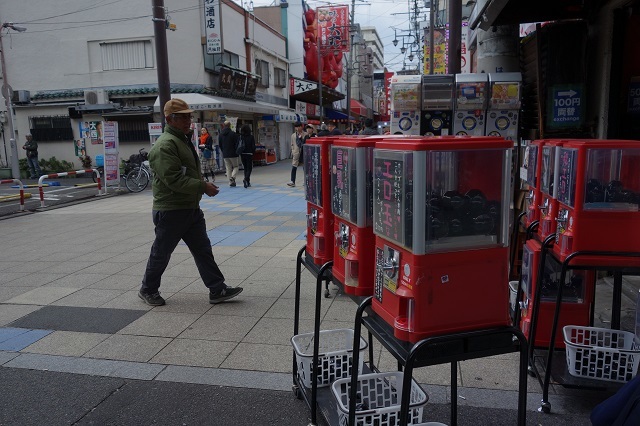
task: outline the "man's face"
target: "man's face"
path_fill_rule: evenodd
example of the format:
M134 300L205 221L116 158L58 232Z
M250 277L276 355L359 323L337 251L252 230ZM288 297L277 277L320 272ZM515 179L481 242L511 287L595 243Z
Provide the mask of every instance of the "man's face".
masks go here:
M328 129L329 131L333 131L333 128L334 130L336 126L332 124L328 124Z
M176 128L182 131L186 134L190 131L191 119L191 113L176 113L170 115L166 117L167 123Z

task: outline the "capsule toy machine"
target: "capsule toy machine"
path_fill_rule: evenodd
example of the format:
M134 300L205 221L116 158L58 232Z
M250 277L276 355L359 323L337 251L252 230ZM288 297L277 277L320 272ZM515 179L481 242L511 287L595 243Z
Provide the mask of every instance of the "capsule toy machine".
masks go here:
M372 175L373 149L376 139L381 139L382 135L369 138L341 138L336 140L331 147L331 204L334 217L334 235L335 239L332 272L333 278L342 284L345 293L360 296L371 295L373 291L374 269L374 237L372 225L372 190L373 180Z
M307 201L307 233L306 254L313 259L314 264L320 266L333 259L334 231L334 216L331 210L330 146L336 137L317 137L308 139L303 146L303 154L305 185L305 197Z
M496 73L494 74L489 74L489 88L490 94L487 111L486 128L486 135L491 136L500 136L506 139L516 141L518 136L519 116L521 104L521 91L522 77L521 73Z
M640 252L640 141L608 140L568 140L558 150L557 165L558 172L555 178L558 206L556 234L553 252L561 261L575 251ZM604 263L610 263L617 259L608 258Z
M442 137L377 142L374 152L373 225L375 236L375 274L373 310L392 327L396 338L414 343L426 337L489 327L509 325L508 300L508 241L511 153L513 143L502 138L480 137L474 138Z
M545 140L541 149L540 164L540 201L537 205L539 212L539 223L536 235L539 240L543 241L550 235L556 232L556 222L558 205L556 197L556 190L554 181L558 171L557 157L558 153L557 148L564 143L560 140Z
M521 168L521 178L525 181L528 186L528 192L525 198L524 210L525 214L522 221L525 229L534 222L540 220L540 211L538 207L541 198L540 187L541 164L542 148L545 140L533 140L527 147L525 151L525 155L526 167Z
M422 105L421 134L427 136L445 136L453 133L452 128L453 105L454 91L454 75L434 75L422 75Z
M594 301L595 275L594 271L574 270L569 270L566 274L563 290L562 305L558 322L559 329L567 325L590 326L590 310ZM561 276L561 263L551 255L545 257L545 262L542 279L540 283L540 302L536 324L535 339L533 343L535 347L549 347L556 304L556 298ZM533 238L524 243L523 252L521 282L523 289L523 297L520 303L521 315L520 328L530 343L532 315L538 283L539 266L541 259L541 243ZM565 345L562 333L556 333L555 346L564 349Z
M486 113L488 93L488 78L486 73L477 73L475 74L455 74L455 91L454 114L453 130L455 135L464 136L481 136L485 135Z

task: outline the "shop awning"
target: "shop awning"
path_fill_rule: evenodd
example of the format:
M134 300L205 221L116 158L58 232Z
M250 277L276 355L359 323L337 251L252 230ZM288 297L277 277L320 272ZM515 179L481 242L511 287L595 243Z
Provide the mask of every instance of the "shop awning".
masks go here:
M235 99L220 97L215 97L208 95L196 93L182 93L178 94L172 94L171 98L178 98L184 100L192 110L237 111L252 114L278 114L278 108L274 107L269 107L263 104ZM160 113L159 96L154 103L154 111Z
M469 25L472 30L478 27L486 31L493 26L539 22L566 19L578 19L585 18L592 12L598 10L607 0L541 0L533 1L511 0L478 0L474 7L469 18Z
M350 103L350 109L353 113L366 117L368 108L363 104L357 100L351 98Z
M328 119L340 122L346 122L348 121L348 117L346 114L336 110L330 109L326 108L328 109L325 109L325 117ZM352 115L351 120L354 120L354 117Z
M280 110L277 114L269 115L265 115L261 118L264 120L272 120L276 122L287 123L285 122L293 123L297 122L306 123L307 121L307 116L303 114L293 112L293 111L284 110Z

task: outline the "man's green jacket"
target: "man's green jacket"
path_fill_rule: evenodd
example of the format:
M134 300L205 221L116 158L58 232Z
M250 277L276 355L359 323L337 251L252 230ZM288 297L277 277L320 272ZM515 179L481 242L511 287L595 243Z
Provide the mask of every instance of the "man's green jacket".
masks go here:
M188 137L180 130L167 124L164 132L158 139L150 151L149 156L150 166L154 173L153 184L153 210L166 211L170 210L193 209L199 208L199 203L205 191L206 184L202 179L200 164L194 149Z

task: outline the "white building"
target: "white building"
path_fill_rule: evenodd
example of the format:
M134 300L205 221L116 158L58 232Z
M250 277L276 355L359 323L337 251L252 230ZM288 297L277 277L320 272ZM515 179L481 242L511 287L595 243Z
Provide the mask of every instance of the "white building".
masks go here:
M26 27L27 31L19 33L2 29L7 79L14 92L15 130L18 147L22 146L26 134L31 133L39 145L40 160L54 157L79 164L74 143L85 136L81 130L90 122L108 120L118 121L121 158L127 158L141 147L149 147L148 123L159 122L157 60L151 2L128 1L88 7L84 0L66 0L62 2L20 2L0 0L3 20ZM278 132L277 116L290 114L288 94L289 63L285 36L233 2L210 4L209 0L165 0L168 20L177 30L167 32L167 45L172 96L185 98L195 110L194 120L209 127L214 132L224 117L236 119L238 124L251 124L259 142L277 150L282 159L288 155L289 131ZM205 8L220 7L215 13L221 30L223 54L206 54ZM246 82L247 91L221 86L221 71ZM90 137L85 140L87 155L94 157L101 153L102 146ZM254 94L250 92L251 82L258 84ZM9 136L4 134L8 152Z

